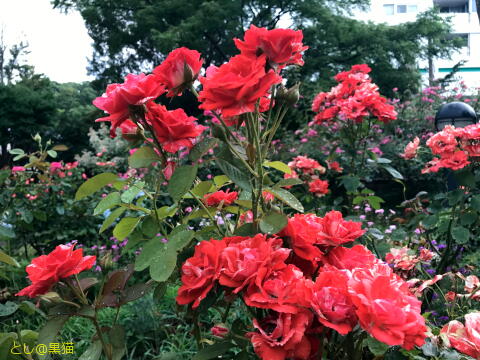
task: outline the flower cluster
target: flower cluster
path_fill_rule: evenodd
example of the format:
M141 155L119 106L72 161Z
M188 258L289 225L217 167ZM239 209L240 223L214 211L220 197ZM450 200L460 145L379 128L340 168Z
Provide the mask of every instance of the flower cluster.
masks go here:
M261 319L254 319L253 324L257 331L248 333L257 355L263 359L307 359L316 355L319 339L313 335L320 332L327 333L333 329L343 335L349 333L358 324L378 340L390 345L399 345L407 349L423 344L426 330L424 318L420 314L421 303L409 291L407 283L395 274L388 265L380 261L361 244L348 249L340 245L353 241L363 235L364 231L359 223L344 220L341 213L333 210L321 218L311 214L298 214L289 219L287 227L276 236L258 234L252 237L238 236L200 242L195 249L195 254L182 265L182 285L178 290L177 302L182 305L191 303L195 309L215 286L222 286L226 294L241 295L246 305L267 310L267 315ZM290 248L284 247L288 243Z
M328 185L329 185L328 181L319 179L319 175L324 175L327 169L315 160L307 157L299 155L287 164L291 170L291 174L285 174L283 178L301 178L308 186L309 192L319 197L325 195L329 192ZM338 162L332 162L328 163L329 169L338 172L343 171Z
M318 124L338 118L343 121L351 120L356 123L362 123L364 118L373 117L385 123L389 122L396 119L397 114L392 105L387 103L387 99L381 96L376 85L371 80L368 74L371 70L366 64L354 65L351 70L337 74L334 78L339 84L328 92L320 92L314 99L312 106L312 110L317 114L313 121Z
M91 268L94 264L96 260L96 256L83 256L83 249L74 250L74 245L58 245L49 255L43 255L33 259L30 265L27 266L26 269L29 279L33 283L16 294L18 296L27 296L31 298L47 293L54 285L62 279L78 274L83 271Z
M144 128L150 129L161 145L164 151L174 153L183 148L192 148L196 138L204 131L205 127L196 123L196 118L187 115L183 109L168 110L163 106L157 104L153 101L166 92L168 97L178 95L197 78L202 66L199 52L185 48L180 48L171 52L162 64L155 68L152 75L142 74L138 75L128 74L123 84L112 84L108 86L105 93L93 101L94 105L110 115L96 120L99 121L109 121L111 125L110 133L112 137L116 136L116 129L121 128L123 137L129 140L137 139L137 133L142 132Z
M461 128L456 128L450 125L446 126L443 130L435 134L428 139L426 144L430 149L433 154L439 156L428 162L422 173L438 172L442 168L448 168L454 170L459 170L470 164L470 160L474 160L480 156L480 124L474 124Z

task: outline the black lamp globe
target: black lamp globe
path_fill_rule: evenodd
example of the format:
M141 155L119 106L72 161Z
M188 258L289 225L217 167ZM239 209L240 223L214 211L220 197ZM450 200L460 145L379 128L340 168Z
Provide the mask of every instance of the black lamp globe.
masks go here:
M448 125L453 125L454 127L461 128L477 123L477 115L474 109L469 105L465 103L461 102L452 102L450 103L443 104L437 112L435 118L435 127L437 131L441 131Z

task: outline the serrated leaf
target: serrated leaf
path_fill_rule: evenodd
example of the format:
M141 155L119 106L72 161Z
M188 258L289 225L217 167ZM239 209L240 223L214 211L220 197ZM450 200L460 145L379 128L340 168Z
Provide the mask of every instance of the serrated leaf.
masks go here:
M219 141L217 138L211 137L207 137L198 143L191 149L189 154L189 158L192 162L196 162L198 160L206 153L216 145L217 145Z
M89 179L80 186L77 191L75 196L75 200L79 200L94 193L102 188L107 185L115 182L119 180L118 175L111 173L103 173L93 177Z
M251 191L251 187L249 175L248 171L241 170L235 166L226 161L222 159L215 159L218 166L226 176L230 179L237 185L241 188L246 191Z
M149 146L143 146L133 153L128 159L128 163L131 168L146 168L150 166L154 162L159 162L161 159L157 153Z
M230 179L225 175L217 175L219 176L215 176L213 180L216 187L219 188L226 184L230 182Z
M141 219L141 217L123 217L115 227L113 231L113 236L119 240L120 241L124 240L135 228L138 224Z
M203 198L204 195L214 190L215 190L215 186L214 186L212 181L203 181L198 184L192 189L192 193L196 195L198 197Z
M266 234L275 234L281 231L288 223L288 218L283 214L273 211L261 218L259 225L262 232Z
M346 175L339 178L341 179L341 183L349 193L351 193L356 192L361 183L360 182L360 178L356 176L352 175Z
M48 348L50 343L54 342L55 339L65 323L69 319L69 315L60 315L50 318L42 328L39 333L38 340L38 344L44 344ZM44 359L48 357L48 354L44 356L38 354L39 359Z
M4 304L1 304L0 302L0 317L5 317L11 315L17 311L18 307L19 306L15 303L10 301L8 301Z
M117 218L121 216L127 209L122 207L119 207L110 213L103 223L99 231L99 233L101 233L106 230L109 226L113 224Z
M303 205L301 203L295 196L286 190L282 188L267 188L266 190L271 193L277 198L295 210L302 212L304 211Z
M268 162L269 161L263 163L263 165L267 167L273 168L287 174L291 174L292 172L291 168L286 164L280 161L274 161Z
M297 178L288 178L286 179L281 179L278 183L273 186L276 187L281 187L298 185L303 184L303 181L301 179Z
M185 165L176 168L171 178L168 183L167 190L175 202L178 202L182 197L185 194L190 190L196 177L198 168L196 165Z
M175 247L168 244L163 251L160 256L153 258L150 267L150 275L154 281L163 282L169 278L176 266L177 258L177 253Z
M120 197L120 193L118 192L114 192L109 194L99 202L95 208L93 213L94 215L98 215L103 213L107 210L121 203Z
M169 242L169 246L173 246L176 250L177 251L181 251L193 238L195 234L195 232L191 230L185 230L177 233L171 234L168 236Z
M122 193L121 198L122 202L127 203L131 203L140 192L143 191L143 187L145 184L145 182L141 181L131 185L127 190Z
M155 238L148 241L143 248L141 253L137 257L135 261L135 271L141 271L149 267L154 257L160 256L165 246L165 244L160 241L160 238Z

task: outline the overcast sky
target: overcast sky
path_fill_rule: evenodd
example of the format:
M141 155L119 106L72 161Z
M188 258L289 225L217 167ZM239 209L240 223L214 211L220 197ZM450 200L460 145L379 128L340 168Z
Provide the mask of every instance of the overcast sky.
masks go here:
M22 41L28 41L30 53L28 60L29 64L34 65L37 73L43 73L53 80L59 82L78 82L88 80L86 68L88 62L86 58L91 56L92 51L91 46L92 41L88 35L82 17L77 13L70 13L66 15L52 8L49 0L0 0L0 32L2 27L4 31L4 40L9 45Z

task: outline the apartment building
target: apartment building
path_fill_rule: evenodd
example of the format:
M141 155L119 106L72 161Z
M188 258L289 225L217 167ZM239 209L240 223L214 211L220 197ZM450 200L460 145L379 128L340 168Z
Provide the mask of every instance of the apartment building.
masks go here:
M368 11L355 14L357 19L392 25L396 25L408 21L414 21L418 13L428 10L435 5L440 8L441 15L451 17L454 31L454 36L458 36L464 40L464 47L457 53L453 54L452 59L436 59L434 62L434 71L435 77L442 77L449 73L454 65L463 59L465 63L461 68L457 76L461 80L465 81L468 86L475 87L480 86L480 25L477 13L476 4L476 0L371 0L371 5ZM426 62L419 62L420 69L426 81L428 78L428 67Z

